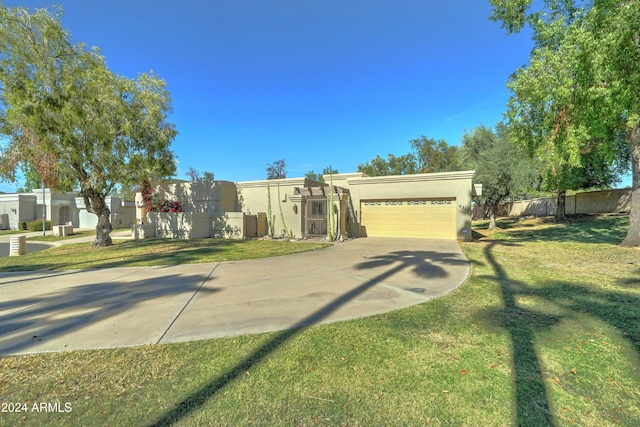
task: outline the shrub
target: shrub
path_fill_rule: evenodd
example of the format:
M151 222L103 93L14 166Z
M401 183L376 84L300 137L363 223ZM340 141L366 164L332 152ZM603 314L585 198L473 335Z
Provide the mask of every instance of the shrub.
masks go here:
M26 229L33 232L38 231L42 231L42 220L36 220L32 221L28 221L26 224ZM45 224L46 230L51 230L51 222L49 221L45 221Z
M144 207L147 212L183 212L180 202L161 199L158 194L154 193L148 180L144 178L141 188L141 192L143 199L143 205L138 207Z

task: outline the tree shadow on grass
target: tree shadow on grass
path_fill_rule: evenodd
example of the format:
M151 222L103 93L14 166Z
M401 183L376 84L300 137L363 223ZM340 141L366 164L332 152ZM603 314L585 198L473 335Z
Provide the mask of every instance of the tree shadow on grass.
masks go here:
M385 255L376 256L356 266L356 269L365 270L370 269L374 270L382 269L376 276L367 280L357 287L343 294L323 307L297 322L293 328L279 332L274 337L247 356L228 371L184 399L150 425L155 426L167 426L175 423L197 410L224 388L242 376L254 366L261 362L277 349L299 333L307 326L317 324L334 312L369 289L408 269L412 270L417 274L436 274L442 276L447 274L444 268L433 266L433 260L428 258L428 254L444 263L450 262L457 265L461 262L458 254L448 254L440 254L436 252L425 253L408 251L403 251Z
M587 285L581 285L563 282L551 282L536 286L510 279L506 271L497 261L494 252L496 246L514 246L519 244L512 242L492 241L484 249L485 257L493 269L493 275L482 277L498 282L504 306L501 310L488 312L483 315L492 318L497 324L508 332L513 346L513 355L515 394L515 416L517 425L555 425L552 409L549 403L539 357L534 346L536 335L553 327L566 318L578 318L585 315L592 316L614 327L628 339L636 351L640 353L640 298L623 292L604 292ZM552 316L533 309L524 308L516 301L523 296L534 296L542 299L559 310L560 314ZM629 279L632 285L638 282L634 279Z
M499 240L507 240L513 242L534 242L545 241L591 243L597 243L620 244L626 235L628 224L628 215L619 215L597 216L582 215L575 218L570 218L568 222L559 223L552 220L544 222L551 225L541 229L533 229L533 227L541 224L525 225L518 225L519 218L507 218L503 220L509 225L496 231L494 239L499 236ZM473 235L474 240L481 240L486 238L487 231L479 228L480 232L474 230Z
M635 288L640 287L640 269L639 267L636 271L634 276L632 277L618 279L617 282L619 286L626 287Z
M515 416L517 425L538 425L553 426L555 423L548 399L541 366L534 345L535 334L543 329L549 328L556 324L560 319L520 307L516 300L520 283L511 280L504 269L497 261L492 251L497 244L512 246L513 244L502 242L492 242L484 248L484 254L494 271L494 279L499 282L504 309L494 314L499 325L508 331L513 347L514 380L515 388Z

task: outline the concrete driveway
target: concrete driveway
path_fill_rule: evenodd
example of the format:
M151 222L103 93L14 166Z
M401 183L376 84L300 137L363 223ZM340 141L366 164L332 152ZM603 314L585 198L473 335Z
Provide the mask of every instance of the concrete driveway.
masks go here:
M0 355L37 352L116 347L205 339L287 329L372 315L414 305L450 292L460 286L469 275L469 264L456 241L412 239L360 238L317 251L257 260L158 267L140 267L63 271L0 273Z
M28 243L28 241L25 245L25 253L29 253L46 249L50 248L52 245L44 243ZM5 257L9 256L10 252L10 243L6 242L0 242L0 257Z

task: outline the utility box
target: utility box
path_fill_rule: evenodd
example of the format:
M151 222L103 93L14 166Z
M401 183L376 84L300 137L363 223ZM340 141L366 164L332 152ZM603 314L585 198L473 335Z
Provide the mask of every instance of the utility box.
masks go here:
M26 235L20 235L18 236L11 236L10 241L10 256L19 256L25 254L26 240Z
M59 226L54 226L52 227L54 236L65 236L72 235L73 233L73 226L69 225L57 225Z

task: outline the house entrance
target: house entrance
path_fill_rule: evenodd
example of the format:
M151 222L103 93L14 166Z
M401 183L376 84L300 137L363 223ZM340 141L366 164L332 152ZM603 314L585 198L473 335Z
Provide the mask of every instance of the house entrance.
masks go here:
M327 233L327 215L326 211L327 207L327 200L325 196L311 196L306 199L305 226L305 232L307 236L325 236Z

